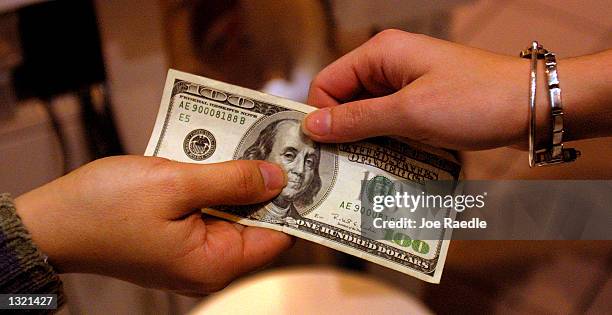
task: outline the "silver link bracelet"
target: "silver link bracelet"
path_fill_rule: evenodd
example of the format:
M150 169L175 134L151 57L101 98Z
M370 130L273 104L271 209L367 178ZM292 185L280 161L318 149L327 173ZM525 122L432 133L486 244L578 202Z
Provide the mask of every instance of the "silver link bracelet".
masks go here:
M551 165L575 161L580 155L580 151L573 148L563 148L563 135L565 131L563 124L563 107L561 99L561 92L557 70L556 58L555 54L544 49L537 41L533 41L531 46L521 52L519 57L531 59L530 87L529 106L529 163L530 167ZM550 145L546 148L538 150L535 146L536 134L536 109L535 105L536 99L537 67L537 59L544 59L547 79L548 94L551 108L551 128L552 140Z

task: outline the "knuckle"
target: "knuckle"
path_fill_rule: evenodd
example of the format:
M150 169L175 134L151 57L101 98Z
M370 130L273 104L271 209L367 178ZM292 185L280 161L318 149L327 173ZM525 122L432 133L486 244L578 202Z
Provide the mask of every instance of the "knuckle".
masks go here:
M321 72L317 74L311 82L309 89L311 92L317 89L321 89L320 88L322 85L324 77Z
M386 43L390 41L394 41L398 39L398 37L403 36L408 33L397 29L386 29L376 34L372 39L372 41L376 44L382 44Z
M368 111L367 107L360 104L353 104L351 107L351 105L343 107L340 117L341 130L338 130L339 133L343 135L355 132L368 116Z
M322 80L322 76L319 72L311 82L309 87L308 94L308 103L312 105L317 106L317 104L312 104L312 102L317 102L318 100L318 95L319 95L323 85Z
M254 163L249 163L246 161L236 161L238 162L232 163L233 167L233 178L235 182L237 189L237 198L240 200L256 195L261 191L260 184L259 173Z
M420 33L412 33L404 32L404 36L406 40L419 41L425 40L428 36L424 34Z
M188 182L189 178L185 173L183 169L177 166L177 163L166 159L160 159L154 163L149 176L153 180L149 181L153 183L155 187L166 190L170 193L178 191L182 191L189 186Z
M429 37L423 34L417 33L412 33L396 29L387 29L378 33L371 39L371 43L378 48L383 47L410 47L421 46ZM402 46L395 46L401 42Z

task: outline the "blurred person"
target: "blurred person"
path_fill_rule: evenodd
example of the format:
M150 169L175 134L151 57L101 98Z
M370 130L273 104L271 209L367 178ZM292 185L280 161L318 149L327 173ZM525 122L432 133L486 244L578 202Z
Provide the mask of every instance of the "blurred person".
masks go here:
M310 82L316 73L336 56L335 47L334 21L329 2L325 0L290 0L276 1L254 0L221 0L207 1L200 0L187 2L175 8L175 13L169 17L170 27L168 31L174 48L172 66L177 69L201 75L299 101L305 102Z

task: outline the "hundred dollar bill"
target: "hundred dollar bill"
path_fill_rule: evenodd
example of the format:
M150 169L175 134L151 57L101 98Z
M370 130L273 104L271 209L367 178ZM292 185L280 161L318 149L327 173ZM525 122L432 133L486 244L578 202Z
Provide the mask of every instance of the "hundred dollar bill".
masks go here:
M300 132L300 121L315 108L303 104L244 88L170 69L167 79L156 123L145 154L151 156L159 156L182 162L210 163L239 159L269 160L282 166L287 173L288 183L279 196L265 205L211 209L202 209L205 213L238 222L245 225L269 228L312 241L399 271L429 282L439 283L449 243L450 229L442 229L435 239L418 239L413 235L394 232L380 237L371 236L362 229L362 220L378 214L362 204L364 194L371 194L379 187L396 180L404 180L419 186L427 180L454 180L459 177L460 167L456 160L447 152L390 138L379 138L348 144L316 144ZM450 210L437 215L453 216Z

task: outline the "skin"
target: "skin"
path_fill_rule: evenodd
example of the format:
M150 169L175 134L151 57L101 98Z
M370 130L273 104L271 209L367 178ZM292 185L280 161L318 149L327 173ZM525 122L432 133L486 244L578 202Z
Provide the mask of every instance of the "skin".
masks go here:
M382 135L405 137L435 146L458 150L479 150L507 146L527 149L528 133L528 113L530 60L496 54L421 35L395 30L386 30L325 68L313 80L309 93L308 103L321 109L308 115L303 124L303 131L318 142L344 142ZM564 141L612 136L612 49L597 54L557 60L564 112ZM542 257L543 253L557 254L562 251L586 252L599 254L611 252L608 242L575 241L571 242L513 242L506 244L498 242L453 241L447 262L451 265L481 269L483 265L495 265L511 261L521 261L525 257ZM537 147L550 143L550 114L543 62L539 61L536 105Z
M380 33L364 44L331 64L319 73L313 81L309 93L308 103L323 109L308 114L303 125L304 132L319 142L344 142L382 135L402 136L435 146L458 150L479 150L505 146L527 147L528 123L529 59L499 55L416 34L395 30L388 30ZM558 71L561 84L564 111L565 141L612 135L612 50L593 55L558 60ZM550 114L543 62L539 62L536 109L538 144L550 143Z
M303 171L310 143L298 149L293 163L283 158L280 143L269 159L283 165L290 182L285 191L286 180L279 167L260 161L241 161L204 165L178 163L159 158L128 156L108 158L96 161L16 199L17 211L36 244L58 271L98 273L130 281L143 286L170 290L189 295L201 295L221 289L237 276L261 268L292 244L292 239L283 233L254 227L246 227L202 216L197 209L217 205L257 203L272 199L282 191L280 200L286 201L299 195L312 182L312 172ZM529 60L503 56L419 35L391 30L382 33L324 69L312 83L308 103L325 109L309 114L302 128L314 140L324 142L343 142L381 135L396 135L451 149L474 150L506 146L526 147ZM612 51L593 55L559 60L559 68L565 113L566 141L612 135L612 110L609 101L612 97ZM539 142L546 141L549 114L543 72L540 68L537 104ZM284 126L283 135L297 132L295 126ZM259 171L262 165L269 170L269 174Z
M313 141L302 136L299 123L288 121L280 123L275 140L267 160L281 166L286 173L288 178L287 185L273 202L278 206L284 208L301 195L311 184L314 178L314 167L316 163L316 151Z
M31 234L34 242L59 272L97 273L125 280L147 287L158 288L195 296L209 293L223 288L234 278L265 266L292 244L292 239L286 234L262 228L248 227L203 216L199 208L217 205L230 205L259 203L274 198L286 184L283 172L277 165L261 161L236 161L204 165L175 162L160 158L136 156L119 156L94 161L63 177L19 197L15 201L18 214Z

